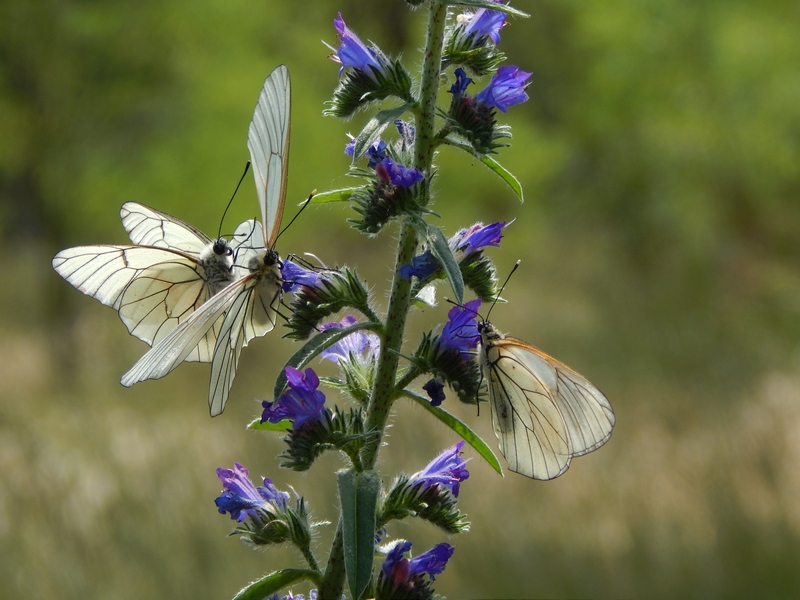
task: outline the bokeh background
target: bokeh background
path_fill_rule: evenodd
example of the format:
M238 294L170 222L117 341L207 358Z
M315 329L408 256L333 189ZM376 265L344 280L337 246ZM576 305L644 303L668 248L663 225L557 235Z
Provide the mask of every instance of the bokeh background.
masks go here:
M800 65L800 5L791 0L638 0L517 0L533 16L504 28L502 47L514 63L534 73L529 102L509 111L515 140L498 158L520 178L527 196L522 206L496 176L468 157L442 150L435 208L447 233L479 220L516 219L494 256L501 274L523 259L492 322L576 367L606 392L619 418L613 437L600 451L577 460L563 477L543 484L510 474L503 480L475 457L459 503L473 521L472 533L449 539L457 554L437 581L440 592L454 598L674 598L791 597L800 594ZM117 380L146 348L127 334L114 312L73 289L52 271L49 260L61 247L125 241L117 209L134 199L185 219L213 235L246 159L246 130L263 79L279 62L288 64L294 81L289 204L300 202L311 191L346 185L345 133L359 131L364 115L346 124L320 114L338 78L323 41L336 43L332 20L340 9L354 31L418 67L425 13L408 11L402 0L287 2L227 0L169 1L1 0L0 5L0 217L3 284L0 288L0 590L1 598L227 598L248 581L299 560L290 550L254 551L227 535L233 525L212 503L220 488L213 469L237 462L307 496L317 519L333 519L337 503L332 472L342 463L329 455L304 474L278 470L279 436L244 431L295 345L275 333L247 347L225 415L211 420L206 407L207 366L187 363L163 380L123 389ZM327 263L356 265L384 303L396 231L392 227L371 241L347 227L348 206L309 209L281 240L280 252L313 252ZM414 406L398 404L381 465L385 473L416 470L456 438ZM390 534L411 539L417 553L444 539L437 530L417 523L394 526ZM223 224L223 233L258 211L249 177ZM493 442L488 415L450 400L445 405ZM413 316L410 340L446 317L447 304ZM331 539L328 527L316 546L323 553Z

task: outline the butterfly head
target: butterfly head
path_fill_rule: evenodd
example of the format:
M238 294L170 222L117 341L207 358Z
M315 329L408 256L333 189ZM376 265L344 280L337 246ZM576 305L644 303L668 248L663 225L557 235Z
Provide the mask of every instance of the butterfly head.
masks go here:
M221 237L214 241L211 248L213 252L216 256L232 256L233 251L230 245L226 239Z

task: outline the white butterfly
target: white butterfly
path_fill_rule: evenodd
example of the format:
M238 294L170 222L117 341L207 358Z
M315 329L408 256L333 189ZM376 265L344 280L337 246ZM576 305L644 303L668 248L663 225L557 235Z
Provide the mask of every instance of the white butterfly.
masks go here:
M134 245L98 245L73 247L61 251L52 259L53 268L72 285L84 293L115 309L130 333L151 345L158 343L208 299L234 279L232 249L223 237L215 241L184 221L134 202L126 202L120 210L122 222ZM190 361L210 362L220 323L210 329L183 359Z
M276 307L280 301L282 284L279 257L274 249L283 212L288 161L290 117L290 85L288 69L281 64L266 78L249 128L248 143L261 211L261 223L254 220L243 222L233 235L238 244L235 270L239 277L211 298L142 357L121 379L126 387L143 380L163 377L177 366L220 317L224 315L213 352L209 393L210 414L214 417L223 411L236 370L242 347L255 337L262 336L273 329L276 321Z
M510 470L535 479L548 480L559 476L567 470L573 457L584 455L597 449L610 438L615 422L615 416L609 402L602 392L578 373L524 341L501 334L487 320L478 324L481 341L479 356L484 376L487 380L492 411L492 421L501 451L508 463Z

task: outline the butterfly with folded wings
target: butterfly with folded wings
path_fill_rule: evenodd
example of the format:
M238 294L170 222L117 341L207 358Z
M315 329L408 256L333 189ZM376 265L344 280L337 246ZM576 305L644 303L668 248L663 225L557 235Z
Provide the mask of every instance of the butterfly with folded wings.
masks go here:
M567 470L573 457L582 456L597 449L609 440L616 420L612 407L603 393L585 378L569 367L522 340L501 334L490 322L483 320L477 324L480 337L479 359L484 377L487 381L491 406L493 428L498 439L500 449L512 471L534 479L549 480L558 477Z
M248 143L261 213L261 221L250 220L240 224L233 236L237 244L235 272L237 277L203 304L148 351L122 378L121 383L127 387L144 380L162 377L178 366L221 317L222 319L211 361L211 374L208 399L211 416L220 415L224 409L236 371L241 350L255 337L263 336L274 328L276 321L276 310L281 298L281 263L274 247L279 231L285 200L290 121L290 84L288 68L281 64L266 78L249 127Z

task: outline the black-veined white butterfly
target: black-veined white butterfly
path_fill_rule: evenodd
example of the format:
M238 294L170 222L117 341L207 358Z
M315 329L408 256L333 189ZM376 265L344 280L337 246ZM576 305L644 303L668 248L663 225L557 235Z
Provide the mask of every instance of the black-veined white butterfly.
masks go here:
M558 477L568 469L572 458L592 452L609 440L615 423L615 416L611 406L604 394L580 374L526 342L500 333L486 320L478 324L481 345L479 357L484 376L487 381L492 409L492 423L501 451L508 463L510 470L535 479L546 480Z
M53 268L72 285L84 293L115 309L130 333L151 345L157 344L207 300L234 279L232 249L224 238L215 241L184 221L135 202L126 202L120 210L122 223L134 245L97 245L68 248L58 253L52 260ZM182 360L210 362L217 335L221 325L221 320L208 331Z
M241 350L254 337L263 336L274 328L276 320L276 307L280 301L282 284L279 257L274 247L278 234L284 206L288 157L290 118L290 83L288 69L281 64L268 76L261 91L249 129L248 143L261 211L261 223L251 220L241 224L233 235L238 244L235 269L239 277L211 298L142 357L121 379L126 387L143 380L163 377L177 366L220 317L224 315L212 356L209 401L211 415L215 416L223 412L236 370Z

